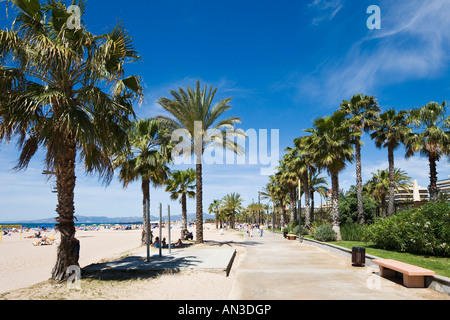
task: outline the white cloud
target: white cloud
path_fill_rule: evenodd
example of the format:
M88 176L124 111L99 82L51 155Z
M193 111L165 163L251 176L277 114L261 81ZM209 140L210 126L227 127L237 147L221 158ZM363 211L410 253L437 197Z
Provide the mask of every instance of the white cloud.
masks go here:
M380 4L382 24L382 30L367 30L367 35L351 47L343 57L337 60L324 61L317 73L299 77L297 88L301 97L320 98L327 104L338 102L358 92L371 92L375 89L394 84L412 80L427 79L433 79L447 72L450 60L448 53L450 46L450 18L450 0L438 0L422 1L414 0L412 1L384 1ZM313 5L328 9L322 1L314 1Z
M315 25L321 24L320 23L325 20L332 20L336 15L344 6L344 0L315 0L308 5L314 8L319 11L319 15L314 18L310 24Z

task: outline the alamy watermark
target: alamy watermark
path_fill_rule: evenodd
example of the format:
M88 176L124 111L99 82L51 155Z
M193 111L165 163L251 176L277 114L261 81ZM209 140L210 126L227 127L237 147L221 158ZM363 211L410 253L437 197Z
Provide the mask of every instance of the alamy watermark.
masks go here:
M81 269L80 267L76 265L72 265L67 268L66 273L67 279L66 283L67 285L67 289L72 290L81 290Z
M67 13L73 14L68 18L67 23L67 25L68 29L72 29L71 30L80 28L81 24L81 11L79 6L75 5L72 5L67 8Z
M172 152L172 157L175 164L191 164L194 162L197 164L216 165L259 165L263 166L260 171L260 175L269 175L273 174L274 170L279 163L280 156L279 143L279 129L274 129L270 130L270 143L269 140L269 130L265 129L256 130L254 129L249 129L245 131L241 129L227 129L226 131L214 130L208 130L204 131L202 127L202 121L195 122L193 135L186 129L180 129L173 131L171 139L176 144Z
M376 29L381 29L381 10L379 6L376 5L372 5L367 8L367 14L371 14L371 15L367 20L367 28L371 30Z

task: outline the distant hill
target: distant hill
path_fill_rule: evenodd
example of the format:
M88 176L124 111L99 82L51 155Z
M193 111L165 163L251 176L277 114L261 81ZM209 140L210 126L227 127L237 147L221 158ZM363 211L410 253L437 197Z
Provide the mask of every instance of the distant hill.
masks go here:
M101 223L109 224L132 223L141 223L143 218L138 216L132 217L114 217L114 218L102 216L77 216L75 223L82 224L103 224ZM43 219L20 221L12 221L0 222L0 224L55 224L55 218L46 218L48 219ZM171 215L171 221L181 221L182 219L181 213L180 215ZM207 219L214 219L215 217L213 215L205 214L203 216L204 220ZM188 214L188 220L195 220L195 213L191 213L193 214ZM150 218L151 221L159 221L159 215L158 217L151 215ZM163 221L167 221L167 216L163 216Z

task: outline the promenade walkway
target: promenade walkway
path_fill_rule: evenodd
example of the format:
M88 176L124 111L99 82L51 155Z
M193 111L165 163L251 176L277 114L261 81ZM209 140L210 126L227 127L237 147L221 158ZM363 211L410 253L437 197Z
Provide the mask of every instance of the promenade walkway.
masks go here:
M353 267L349 258L343 256L309 244L286 240L280 235L266 230L262 238L255 233L253 237L246 237L244 243L245 251L239 258L239 263L232 265L235 279L228 299L235 300L418 300L422 299L431 300L450 300L449 296L430 289L412 289L379 276L377 268L368 266L362 267Z

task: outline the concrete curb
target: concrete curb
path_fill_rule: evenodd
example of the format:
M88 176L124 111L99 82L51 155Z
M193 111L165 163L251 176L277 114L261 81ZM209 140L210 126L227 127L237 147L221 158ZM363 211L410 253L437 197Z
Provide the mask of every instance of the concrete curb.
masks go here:
M425 277L425 285L429 288L441 293L445 294L450 295L450 278L445 277L437 275L433 276ZM316 246L352 258L352 250L332 244L326 243L311 239L303 238L303 241ZM366 254L366 264L374 268L378 268L378 265L373 264L372 260L381 259L380 257L375 256Z

